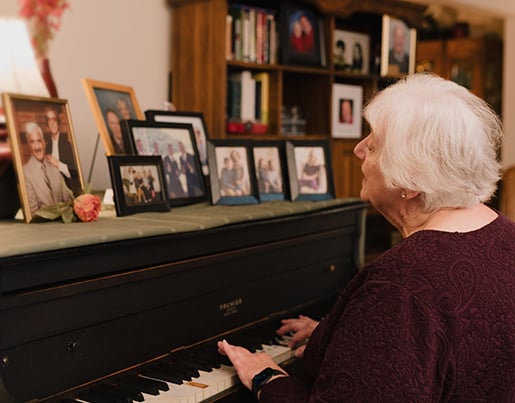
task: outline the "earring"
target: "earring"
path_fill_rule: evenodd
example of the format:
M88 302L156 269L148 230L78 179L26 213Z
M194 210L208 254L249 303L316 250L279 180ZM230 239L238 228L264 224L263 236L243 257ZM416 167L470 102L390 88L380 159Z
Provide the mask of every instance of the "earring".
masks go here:
M408 196L406 194L402 193L401 196L402 199L404 199Z

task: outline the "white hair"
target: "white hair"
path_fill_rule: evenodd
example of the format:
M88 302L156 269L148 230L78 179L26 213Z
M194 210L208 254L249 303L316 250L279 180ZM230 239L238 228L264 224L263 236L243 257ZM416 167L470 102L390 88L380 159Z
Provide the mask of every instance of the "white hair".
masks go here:
M430 74L415 74L402 79L378 93L364 109L364 115L380 145L379 164L387 187L417 191L421 193L422 207L425 211L430 212L446 207L469 207L489 200L495 192L502 171L497 156L502 137L502 124L496 113L482 100L463 87L455 83Z
M37 123L33 122L27 122L25 125L25 131L27 139L29 139L30 134L35 130L38 130L38 133L42 136L43 136L43 132L41 128Z

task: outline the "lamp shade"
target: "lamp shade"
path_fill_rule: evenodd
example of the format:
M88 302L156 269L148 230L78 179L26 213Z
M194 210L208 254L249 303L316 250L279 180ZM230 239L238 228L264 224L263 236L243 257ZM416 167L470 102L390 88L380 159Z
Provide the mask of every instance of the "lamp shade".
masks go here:
M49 96L48 90L44 82L37 64L27 30L25 22L19 19L11 18L0 18L0 92L10 92L20 94L40 96Z

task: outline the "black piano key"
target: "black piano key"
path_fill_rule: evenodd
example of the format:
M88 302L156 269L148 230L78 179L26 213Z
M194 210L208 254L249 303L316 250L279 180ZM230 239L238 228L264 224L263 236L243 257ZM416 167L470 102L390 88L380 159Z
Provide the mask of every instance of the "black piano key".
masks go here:
M131 399L129 400L140 402L144 401L143 395L139 391L133 392L135 391L129 391L120 386L118 386L111 384L100 384L96 390L106 393L106 395L110 395L114 398L125 399Z
M179 368L179 369L188 371L188 374L191 374L192 377L200 377L199 368L200 370L199 365L191 360L183 358L184 359L175 360L170 363L175 367Z
M142 388L141 391L146 393L153 394L155 393L145 392L148 390L152 390L151 388L157 389L157 394L161 391L168 391L169 387L167 383L156 379L152 379L140 376L134 375L129 375L120 379L120 382L128 383L129 384L133 384Z
M145 393L151 395L157 396L160 392L157 386L136 380L127 379L123 378L116 381L116 385L121 388L128 391ZM145 380L149 378L139 378ZM166 386L168 388L167 384L163 382Z
M80 399L88 402L89 403L133 403L132 399L126 399L114 397L109 394L104 393L100 391L94 390L89 390L91 391L84 392L80 394Z
M183 383L183 378L175 373L170 372L165 369L152 367L153 368L147 368L141 371L142 375L152 378L162 380L179 385Z
M211 362L196 355L192 355L194 356L188 357L186 358L191 365L192 365L199 370L202 370L208 372L212 372L213 368L213 366Z
M172 375L178 376L184 380L191 381L191 379L200 375L198 370L189 367L185 365L181 365L180 363L172 361L161 361L156 367L161 370L163 370Z

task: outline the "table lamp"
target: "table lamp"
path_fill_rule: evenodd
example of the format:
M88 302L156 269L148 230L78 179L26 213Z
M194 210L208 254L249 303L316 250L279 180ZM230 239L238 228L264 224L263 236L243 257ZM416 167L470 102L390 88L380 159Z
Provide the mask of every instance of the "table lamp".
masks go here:
M11 18L0 18L0 93L8 92L13 93L40 96L49 96L48 92L37 64L27 30L25 22L19 19ZM1 96L0 99L0 218L10 218L14 217L20 205L14 170L11 157L11 152L8 142L5 116Z

